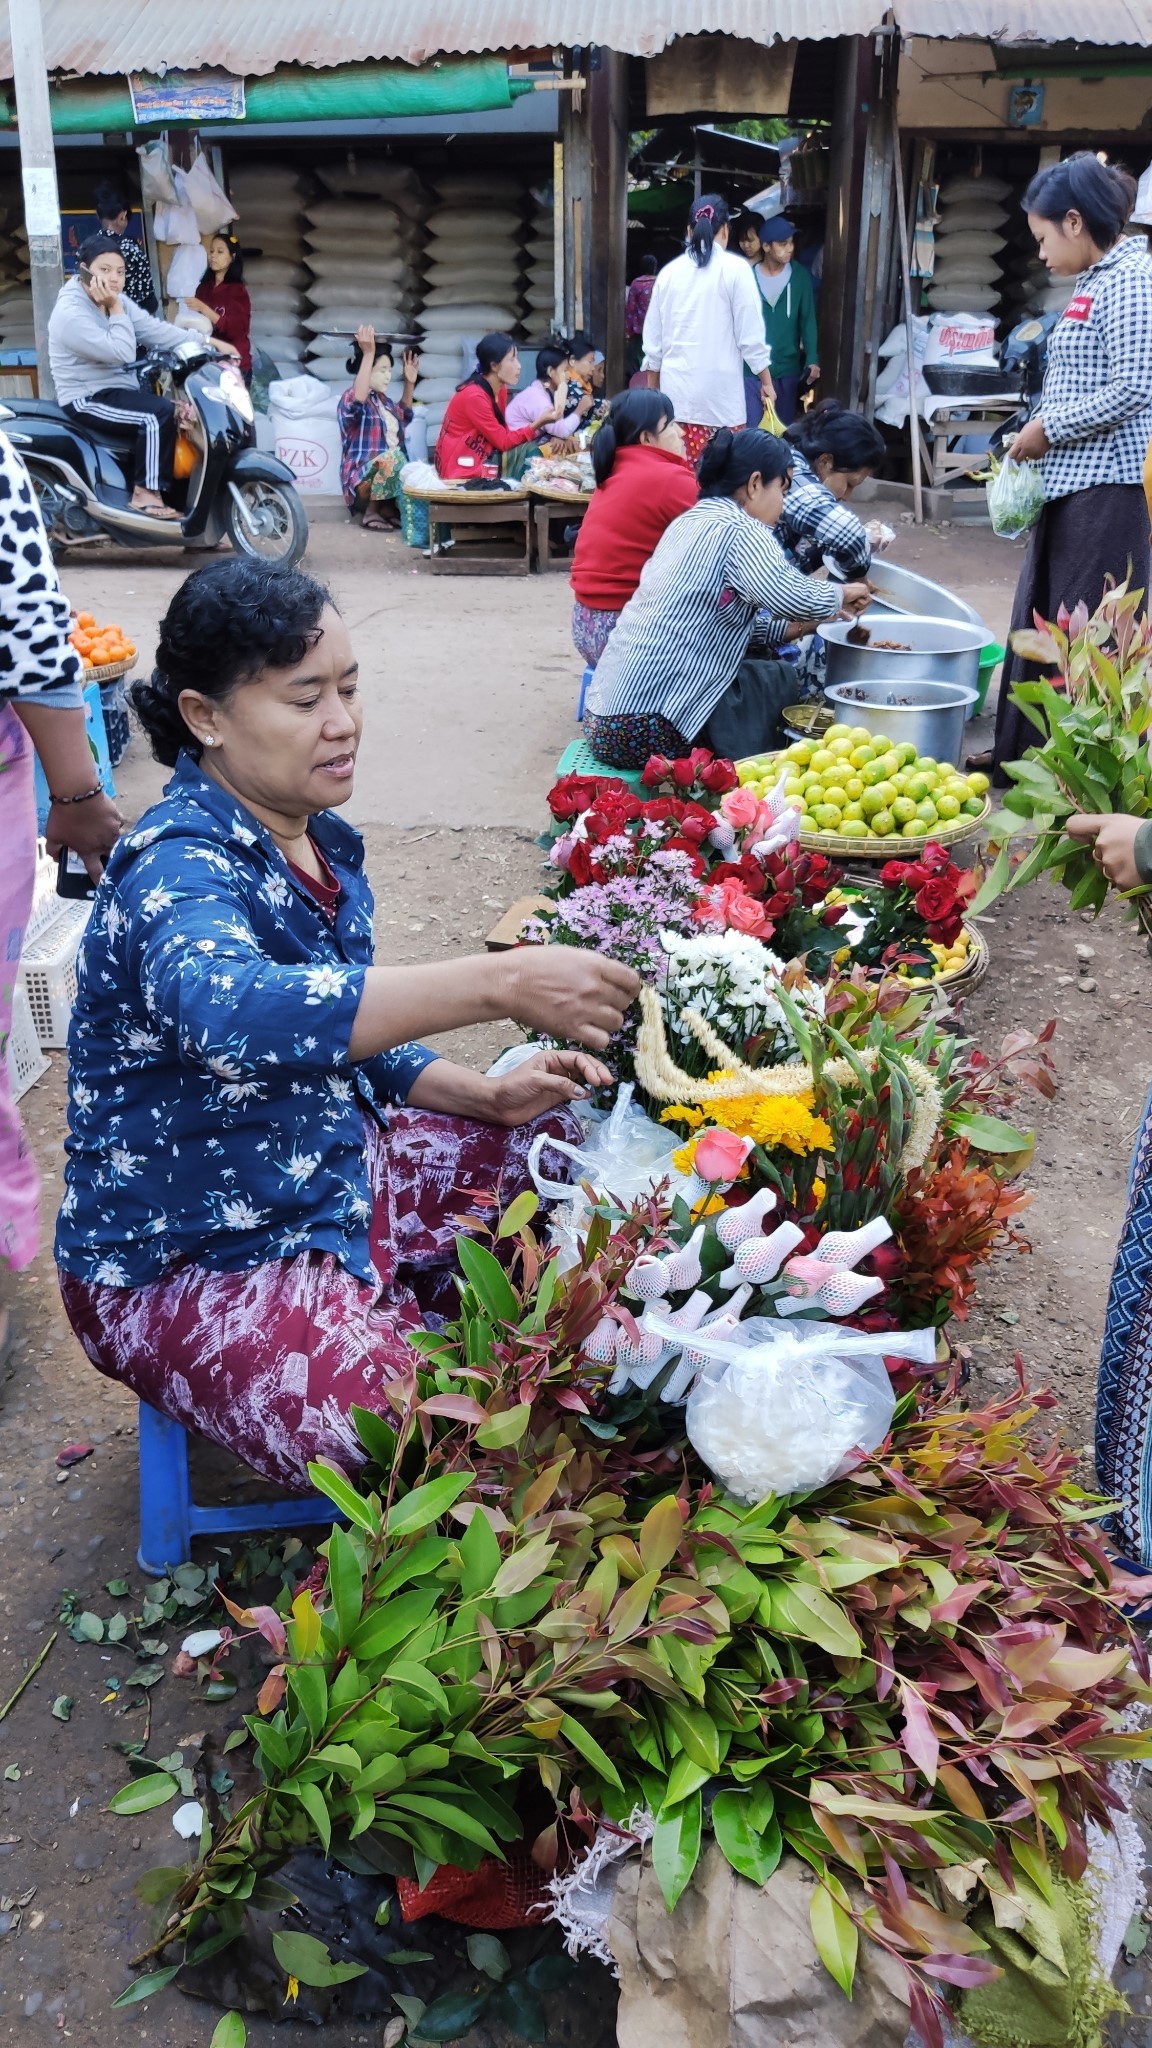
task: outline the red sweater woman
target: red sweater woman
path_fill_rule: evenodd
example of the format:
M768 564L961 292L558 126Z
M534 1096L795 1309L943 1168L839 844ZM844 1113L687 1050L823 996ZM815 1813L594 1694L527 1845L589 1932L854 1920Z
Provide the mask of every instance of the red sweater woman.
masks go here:
M205 315L213 322L213 338L229 342L236 348L244 376L250 377L252 366L250 333L251 319L251 303L249 293L243 282L243 260L237 241L220 232L212 237L207 252L208 267L199 285L196 298L187 302L192 309Z
M573 635L577 650L590 667L596 666L619 615L637 589L643 569L670 523L697 502L699 489L694 469L684 456L684 438L665 393L637 387L613 399L609 415L592 440L592 462L598 485L580 528L574 552L571 579L574 594Z
M485 466L495 463L498 470L500 454L534 439L542 426L564 417L566 388L562 386L554 404L530 424L513 430L506 425L505 414L509 394L519 381L521 368L515 340L504 333L489 333L477 344L477 370L454 393L445 410L435 452L437 470L443 479L480 478Z

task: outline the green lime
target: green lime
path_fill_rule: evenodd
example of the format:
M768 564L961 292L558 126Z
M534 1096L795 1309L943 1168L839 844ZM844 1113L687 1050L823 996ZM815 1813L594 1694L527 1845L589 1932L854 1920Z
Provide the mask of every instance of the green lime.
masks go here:
M925 799L916 805L916 816L929 829L938 822L938 815L935 803L930 799Z
M965 778L968 790L975 796L985 796L990 788L989 776L981 772L975 772L970 774Z
M846 735L842 733L835 737L830 733L825 735L826 749L838 761L849 759L852 752L852 742Z
M880 798L882 807L888 809L900 793L890 778L885 778L879 783L873 786L872 794Z
M823 800L826 804L833 805L842 813L848 801L845 790L839 785L834 783L825 786Z
M962 806L962 810L965 815L976 817L981 815L985 807L985 798L981 796L972 796L966 800Z
M897 744L895 750L902 768L913 765L918 758L916 748L911 742L905 741Z
M890 806L893 818L896 824L902 827L915 818L916 814L915 805L911 798L905 795L895 797Z
M943 793L938 795L935 801L938 818L942 821L949 822L957 818L960 814L961 806L959 801L953 796Z
M846 794L850 800L856 801L862 796L865 785L859 774L854 773L845 780L844 786Z
M869 760L860 766L859 775L866 787L873 787L885 779L883 771L878 761Z
M905 786L905 793L916 803L923 801L928 795L928 784L924 776L917 772L908 775Z
M870 821L871 829L873 834L880 837L886 837L893 833L894 823L891 811L886 808L874 813Z
M920 820L914 818L903 825L901 829L901 836L905 838L919 838L924 836L924 827Z
M865 838L869 836L869 828L863 819L857 816L845 816L841 822L840 830L843 836L854 838Z
M885 806L875 789L866 786L859 801L861 813L866 819L870 819L879 811L883 810Z

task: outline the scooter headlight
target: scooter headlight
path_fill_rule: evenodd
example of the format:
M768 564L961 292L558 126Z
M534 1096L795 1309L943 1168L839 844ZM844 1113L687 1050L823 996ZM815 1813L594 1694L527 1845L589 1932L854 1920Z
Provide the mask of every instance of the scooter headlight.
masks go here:
M254 409L251 396L241 374L232 367L224 367L220 377L220 390L225 401L235 408L246 422L250 424L254 421Z

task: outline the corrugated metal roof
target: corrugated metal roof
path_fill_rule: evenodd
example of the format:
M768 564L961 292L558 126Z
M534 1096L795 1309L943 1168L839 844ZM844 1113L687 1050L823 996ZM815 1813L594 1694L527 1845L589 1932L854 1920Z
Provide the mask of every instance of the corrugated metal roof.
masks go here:
M679 35L721 32L758 41L865 33L883 17L885 0L774 0L770 8L761 0L608 0L342 0L325 10L313 0L227 0L227 4L175 5L172 0L117 0L114 6L94 6L91 0L42 0L46 54L50 70L120 74L136 69L221 67L240 74L264 74L283 62L326 66L371 59L392 59L420 63L438 52L457 54L595 43L630 54L651 56ZM0 40L0 73L11 74L5 9Z
M999 43L1036 43L1042 45L1070 42L1088 43L1097 46L1152 45L1152 9L1145 0L1093 0L1090 8L1081 0L946 0L895 0L895 12L904 33L936 38L980 38ZM941 15L947 15L947 28L941 25Z
M115 6L93 7L93 0L43 0L46 55L50 71L123 75L130 70L219 66L241 75L263 74L286 62L322 66L375 59L421 63L437 53L458 54L596 43L628 54L650 56L681 35L720 33L754 40L833 37L868 33L885 15L885 0L713 0L508 0L340 0L325 14L313 0L233 0L201 8L168 0L118 0ZM1078 39L1100 44L1152 44L1152 11L1144 0L1095 0L1091 10L1076 0L897 0L894 11L906 34L1051 42ZM6 14L0 30L0 76L12 75Z

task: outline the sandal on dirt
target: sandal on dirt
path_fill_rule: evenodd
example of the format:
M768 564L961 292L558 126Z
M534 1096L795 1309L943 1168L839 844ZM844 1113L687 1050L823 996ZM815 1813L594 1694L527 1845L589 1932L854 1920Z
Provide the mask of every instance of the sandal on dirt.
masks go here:
M388 522L377 512L371 512L364 515L361 521L362 528L367 531L374 532L382 532L390 530Z

